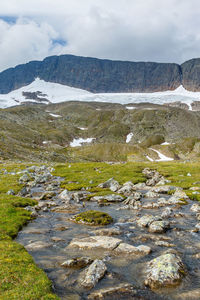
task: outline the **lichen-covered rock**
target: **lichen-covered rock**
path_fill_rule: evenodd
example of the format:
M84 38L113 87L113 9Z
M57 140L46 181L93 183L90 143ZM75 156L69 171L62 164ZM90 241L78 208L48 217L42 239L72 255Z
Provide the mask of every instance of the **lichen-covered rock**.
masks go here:
M200 205L198 204L193 204L190 209L191 209L191 211L199 213L197 212L200 212Z
M109 296L109 299L115 299L116 296L116 299L121 299L122 296L124 300L126 296L126 299L141 299L141 297L139 298L135 298L136 294L136 292L134 288L131 284L125 283L121 283L121 284L111 287L101 289L90 294L88 297L89 300L98 300L107 299Z
M107 268L104 262L101 260L96 259L87 269L83 271L83 272L80 276L79 280L78 280L80 285L87 289L91 289L97 284L99 280L103 278L107 270Z
M118 193L124 194L126 195L130 195L134 190L135 192L135 188L134 185L131 181L127 181L129 182L124 183L122 187L118 190Z
M146 275L145 284L146 285L153 289L163 287L176 285L181 282L181 280L185 274L185 268L181 259L177 254L171 253L166 253L150 261L147 265L146 272L145 270Z
M158 198L159 196L156 192L150 191L148 191L145 195L146 198Z

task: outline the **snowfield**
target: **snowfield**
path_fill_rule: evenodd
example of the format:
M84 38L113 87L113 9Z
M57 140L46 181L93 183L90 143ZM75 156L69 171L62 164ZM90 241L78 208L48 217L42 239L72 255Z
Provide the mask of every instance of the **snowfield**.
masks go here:
M52 103L56 103L68 101L79 101L100 102L104 102L126 104L150 103L155 104L161 104L175 102L179 101L188 105L190 110L192 110L191 104L195 101L200 101L200 92L193 92L187 91L182 85L173 91L169 91L149 93L103 93L97 94L91 93L85 90L75 88L63 85L56 83L46 82L38 78L36 78L34 82L17 90L15 90L7 94L0 94L0 108L4 108L19 105L25 102L46 103L44 104ZM22 94L25 92L33 93L38 91L42 94L37 94L38 100L28 99ZM130 110L133 109L138 109L134 106L130 107L125 107Z

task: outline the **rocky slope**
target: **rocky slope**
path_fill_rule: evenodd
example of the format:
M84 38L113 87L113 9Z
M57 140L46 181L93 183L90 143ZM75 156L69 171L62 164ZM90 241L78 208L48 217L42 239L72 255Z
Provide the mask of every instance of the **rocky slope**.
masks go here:
M199 154L200 129L200 112L187 111L179 108L149 104L140 104L136 105L136 109L130 110L126 106L119 104L78 102L66 102L64 103L45 105L35 105L19 106L6 109L0 111L0 158L5 159L17 159L31 161L42 161L47 160L58 161L95 160L99 161L108 160L126 160L129 155L134 160L147 160L147 155L153 159L159 159L158 155L151 148L160 152L168 157L175 159L197 158Z

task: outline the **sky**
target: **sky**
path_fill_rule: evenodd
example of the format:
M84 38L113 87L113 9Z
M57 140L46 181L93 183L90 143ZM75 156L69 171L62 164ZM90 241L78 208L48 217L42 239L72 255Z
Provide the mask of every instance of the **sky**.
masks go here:
M200 0L194 0L73 0L0 0L0 71L33 60L41 60L50 55L70 54L118 60L170 62L181 63L192 58L200 57Z

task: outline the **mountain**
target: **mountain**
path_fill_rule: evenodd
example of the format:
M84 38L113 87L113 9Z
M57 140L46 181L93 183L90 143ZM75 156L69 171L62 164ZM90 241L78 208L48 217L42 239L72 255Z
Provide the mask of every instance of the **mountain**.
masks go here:
M171 90L178 88L182 83L182 76L185 82L190 88L190 81L192 88L198 88L198 84L194 75L193 77L193 69L196 75L198 67L198 60L193 63L196 67L191 68L189 62L184 65L185 75L181 65L171 63L138 62L116 61L68 55L46 57L43 61L34 61L8 69L0 73L0 94L6 94L16 89L18 89L33 82L38 77L42 80L49 82L57 83L77 88L86 90L90 92L97 93L146 92L153 92Z

